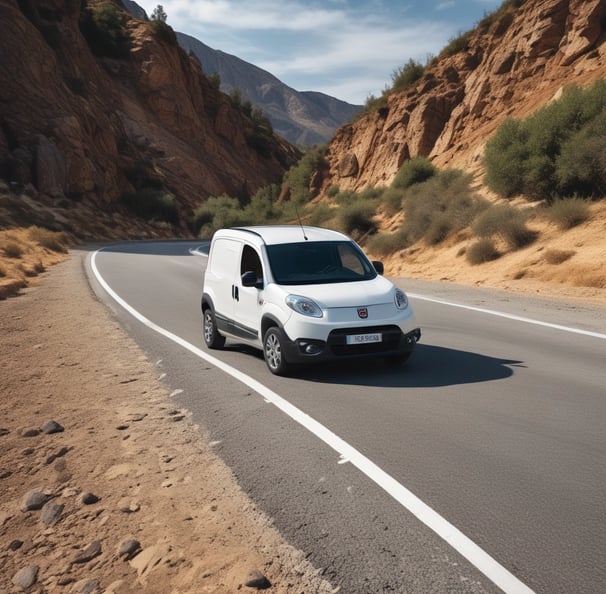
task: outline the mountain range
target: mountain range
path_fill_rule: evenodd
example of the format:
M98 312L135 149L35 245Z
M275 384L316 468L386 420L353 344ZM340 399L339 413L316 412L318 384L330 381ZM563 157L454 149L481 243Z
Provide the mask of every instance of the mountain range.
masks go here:
M259 107L272 124L275 132L297 146L308 147L328 142L338 127L352 120L362 107L348 103L319 92L307 91L300 92L293 89L268 72L233 55L211 48L195 38L182 33L176 33L180 45L199 59L203 72L208 75L216 73L220 76L220 89L228 94L237 88L243 98L249 100L254 106Z
M218 74L220 81L220 90L227 94L237 89L243 99L251 102L253 106L261 109L263 113L270 121L275 132L296 146L307 147L326 143L333 137L335 130L343 124L352 120L363 108L359 105L354 105L322 93L311 91L298 91L285 84L272 74L231 54L209 47L201 41L189 35L177 31L177 38L180 45L184 50L198 59L204 73L208 76ZM144 9L131 0L123 0L124 7L134 16L143 19L148 18Z

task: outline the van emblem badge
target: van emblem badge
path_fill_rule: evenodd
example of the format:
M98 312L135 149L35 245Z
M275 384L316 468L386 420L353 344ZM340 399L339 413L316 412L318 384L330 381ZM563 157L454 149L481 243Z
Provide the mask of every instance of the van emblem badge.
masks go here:
M368 318L368 309L365 307L361 308L359 308L357 309L358 315L360 318L364 319Z

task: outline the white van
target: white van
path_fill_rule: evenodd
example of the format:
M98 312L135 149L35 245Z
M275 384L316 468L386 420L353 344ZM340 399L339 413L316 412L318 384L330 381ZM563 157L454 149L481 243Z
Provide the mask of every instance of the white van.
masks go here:
M207 346L214 349L223 347L226 338L262 349L266 363L272 373L285 376L292 365L353 357L380 356L393 361L407 361L421 333L405 293L382 276L384 266L379 262L370 262L356 243L347 236L335 231L307 226L257 226L222 229L216 232L212 239L204 281L202 306L204 339Z

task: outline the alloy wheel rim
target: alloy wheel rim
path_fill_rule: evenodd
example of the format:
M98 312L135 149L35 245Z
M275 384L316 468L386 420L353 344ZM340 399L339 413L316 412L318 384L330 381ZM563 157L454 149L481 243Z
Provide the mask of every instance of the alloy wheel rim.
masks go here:
M279 367L281 359L281 354L280 343L274 335L271 335L266 342L266 349L265 349L267 360L269 365L272 369L276 369Z

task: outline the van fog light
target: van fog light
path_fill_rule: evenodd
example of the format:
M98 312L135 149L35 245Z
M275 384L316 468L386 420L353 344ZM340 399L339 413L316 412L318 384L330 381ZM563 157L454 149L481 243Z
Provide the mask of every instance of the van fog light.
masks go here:
M306 355L316 355L321 354L323 350L323 346L321 343L305 341L299 341L298 344L300 351Z

